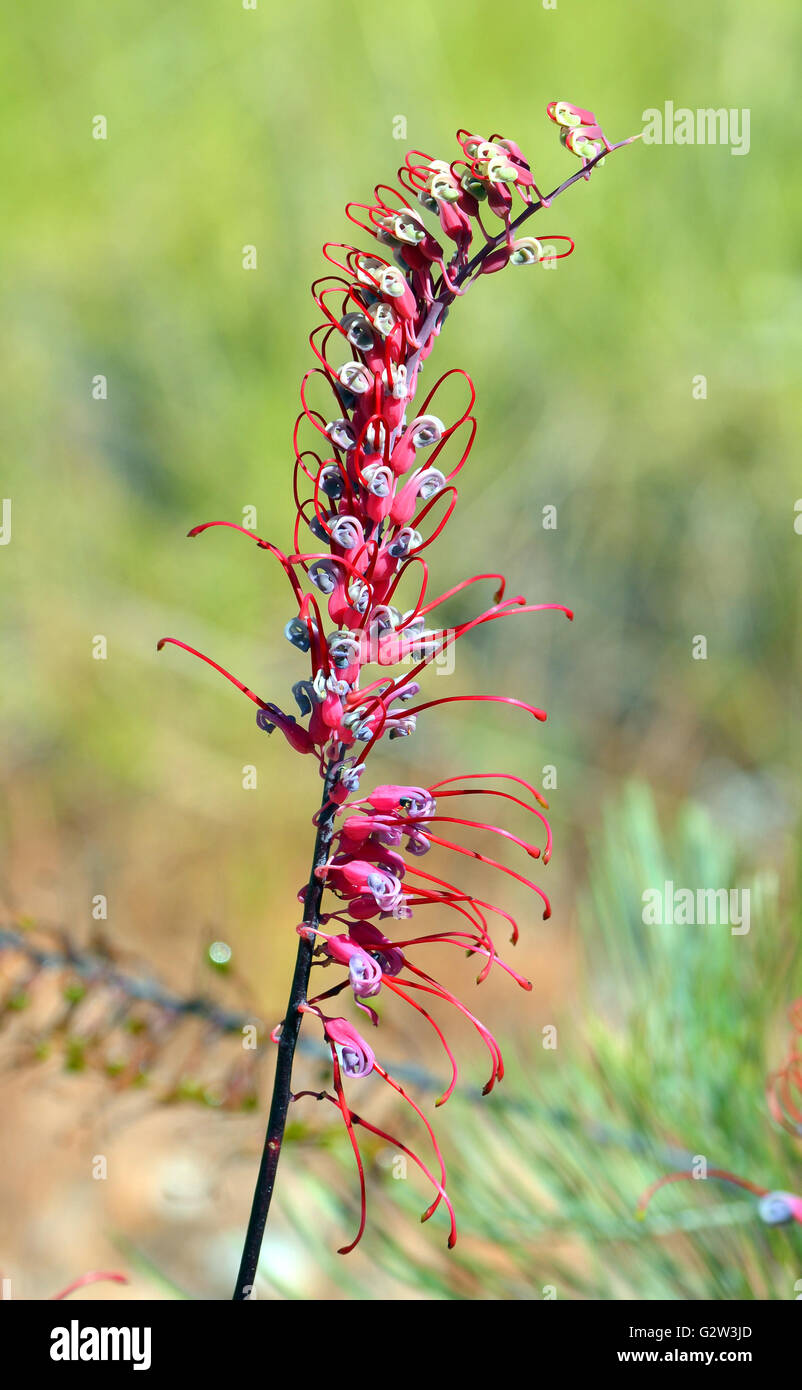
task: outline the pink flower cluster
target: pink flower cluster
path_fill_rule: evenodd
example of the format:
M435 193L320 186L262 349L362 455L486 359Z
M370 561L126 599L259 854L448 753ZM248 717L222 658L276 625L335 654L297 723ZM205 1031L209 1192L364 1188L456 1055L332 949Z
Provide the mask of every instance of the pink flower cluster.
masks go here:
M410 736L422 712L467 700L507 704L543 721L543 710L504 694L456 695L419 701L419 675L458 640L480 625L549 608L573 616L559 604L528 604L520 594L505 598L505 578L497 573L477 573L431 598L427 553L455 510L456 480L469 455L476 432L473 383L461 369L445 373L417 404L419 380L450 307L482 275L558 259L574 250L571 238L553 235L544 241L520 233L521 222L553 200L542 195L520 147L512 140L458 131L459 155L449 163L414 150L399 171L399 187L377 185L371 203L348 205L348 217L377 243L371 252L332 242L323 248L331 271L311 287L324 321L309 337L317 363L304 377L294 437L295 534L290 554L238 526L279 562L293 591L294 609L284 633L310 659L309 675L293 686L298 716L262 699L210 658L178 642L225 675L258 706L257 724L268 733L278 728L296 751L316 757L323 775L338 770L331 796L339 810L330 854L317 873L340 906L298 929L315 934L320 962L345 968L346 979L302 1007L320 1020L332 1058L334 1095L354 1146L362 1190L362 1217L355 1245L364 1227L364 1180L354 1126L384 1133L349 1109L342 1082L376 1074L403 1096L421 1120L435 1149L434 1172L395 1138L391 1141L418 1164L437 1191L426 1218L444 1201L453 1221L440 1151L425 1115L379 1064L373 1050L348 1020L323 1014L322 1001L350 987L356 1006L378 1023L371 1000L388 991L416 1011L436 1034L452 1073L441 1102L451 1095L458 1071L445 1036L426 1006L443 1001L471 1022L491 1057L488 1091L503 1074L500 1050L487 1028L452 993L409 959L409 950L439 941L483 957L480 982L496 964L527 990L530 984L499 959L489 929L491 916L518 928L506 910L419 866L430 847L479 861L539 894L548 917L548 899L533 881L444 833L444 827L492 833L533 859L541 849L501 827L442 813L453 797L490 796L532 813L545 830L544 864L552 846L543 797L525 780L504 772L457 775L426 788L384 785L359 796L365 759L379 739ZM610 147L591 113L561 101L547 108L586 174ZM447 627L434 615L459 591L488 580L495 586L492 601L473 618ZM434 906L450 915L450 925L438 932L389 938L382 927ZM441 416L439 400L463 382L465 405L448 424ZM189 532L194 535L229 522L210 522Z
M438 799L479 795L499 797L532 812L546 828L546 860L551 843L548 823L539 807L543 799L529 783L509 773L491 773L452 777L428 788L382 784L363 798L346 801L341 807L330 858L316 871L343 906L321 915L316 931L320 964L344 966L348 975L304 1007L320 1019L331 1054L335 1095L329 1097L341 1110L356 1155L361 1185L362 1208L359 1232L346 1253L361 1237L365 1219L365 1182L354 1127L360 1124L377 1135L382 1132L349 1109L341 1081L375 1073L406 1100L424 1125L434 1150L437 1170L433 1175L414 1152L391 1136L384 1136L418 1165L437 1189L437 1197L422 1219L428 1219L444 1200L451 1218L450 1245L456 1237L453 1212L445 1191L446 1175L442 1155L428 1120L399 1084L378 1062L371 1047L345 1018L328 1016L319 1008L324 1001L350 989L356 1006L368 1015L374 1027L380 1019L371 1001L384 989L413 1009L431 1027L446 1057L451 1076L437 1106L450 1097L457 1082L457 1063L442 1028L426 1007L436 1000L453 1008L472 1025L488 1052L490 1064L486 1095L505 1072L499 1046L489 1029L445 986L409 958L408 950L436 943L450 945L484 960L477 980L481 984L495 963L527 991L532 985L498 957L489 929L491 916L501 917L512 929L512 939L517 941L518 927L513 917L499 906L462 890L455 882L422 870L418 861L434 845L477 859L522 882L542 896L548 916L548 903L538 886L493 859L460 845L438 833L444 823L495 832L537 859L541 850L502 828L438 812ZM410 920L414 911L434 906L447 909L454 919L444 930L389 937L378 924ZM500 786L469 785L490 780L523 789L525 800Z

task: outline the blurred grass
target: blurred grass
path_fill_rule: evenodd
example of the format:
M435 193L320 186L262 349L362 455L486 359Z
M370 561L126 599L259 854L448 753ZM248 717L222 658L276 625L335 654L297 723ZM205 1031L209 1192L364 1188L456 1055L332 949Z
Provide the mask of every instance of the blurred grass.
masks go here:
M454 689L511 692L547 707L551 719L537 733L482 706L432 714L414 739L375 765L416 781L466 768L512 767L539 780L544 763L556 765L553 921L522 941L521 964L537 981L533 1003L488 990L488 1021L526 1029L573 991L587 949L575 926L588 849L628 777L645 779L669 819L692 796L736 853L787 883L798 812L801 545L792 525L797 494L800 191L793 164L800 15L781 1L672 5L565 0L553 11L515 0L495 15L478 3L406 4L401 23L352 0L243 11L234 0L163 4L77 0L68 8L12 9L0 21L10 59L0 98L0 149L5 179L0 493L13 501L13 542L1 550L4 760L0 820L6 912L89 928L92 895L109 895L109 930L180 984L208 933L229 938L268 1015L282 1009L297 887L306 872L315 771L258 733L245 703L176 651L155 658L156 638L171 632L206 650L280 704L300 666L282 636L286 596L266 558L231 535L184 542L191 524L257 507L259 528L281 545L290 534L290 435L315 312L307 286L322 271L321 242L351 238L342 206L391 176L409 145L448 157L457 125L517 138L548 187L573 168L542 109L556 95L593 107L613 139L639 130L647 106L749 107L752 151L741 158L718 146L634 146L542 215L542 230L575 235L578 250L553 273L494 277L452 314L437 350L437 371L463 365L477 382L479 435L435 569L440 586L503 561L513 590L576 609L574 628L544 614L514 637L487 626L462 645ZM773 1017L780 940L768 926L753 1024ZM630 934L613 944L598 985L612 998L629 976ZM719 968L685 939L671 943L686 987ZM719 980L720 1008L741 1016L733 979ZM420 1048L400 1026L389 1036L396 1053ZM259 789L243 794L242 765L258 766ZM258 271L241 270L242 245L258 246ZM691 638L708 636L708 661L691 660ZM94 634L108 637L108 661L90 659ZM92 116L107 116L109 140L91 139ZM558 530L541 530L544 505L558 505ZM92 377L108 376L108 401L92 400ZM708 400L691 398L695 374L708 376ZM407 117L407 142L392 139L397 114ZM582 1094L598 1085L588 1060Z

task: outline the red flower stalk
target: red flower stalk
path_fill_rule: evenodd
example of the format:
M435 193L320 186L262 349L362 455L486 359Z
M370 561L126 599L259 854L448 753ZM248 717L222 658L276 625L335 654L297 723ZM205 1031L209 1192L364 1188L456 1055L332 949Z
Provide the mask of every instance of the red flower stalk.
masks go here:
M437 1190L425 1220L444 1202L451 1215L449 1245L456 1239L443 1162L428 1122L348 1021L323 1014L319 1003L350 988L356 1005L377 1025L379 1016L368 1000L388 991L415 1011L436 1032L452 1073L441 1104L452 1092L458 1068L441 1028L427 1010L432 999L447 1003L471 1022L491 1056L488 1091L504 1073L498 1044L478 1017L407 955L434 941L465 949L481 958L480 983L496 964L527 990L532 986L497 956L489 919L502 917L517 940L518 926L506 910L418 866L432 846L454 860L468 856L530 888L550 912L545 892L527 876L455 838L458 833L491 832L511 850L548 863L552 841L541 794L512 773L458 774L425 788L384 785L360 796L365 760L379 739L411 736L420 715L468 701L506 705L543 721L544 711L505 694L458 695L416 702L425 669L477 626L552 608L572 618L569 608L506 596L503 575L477 574L432 598L426 552L448 522L458 501L455 481L470 453L476 430L473 383L461 369L448 372L417 403L418 380L451 306L483 275L561 258L575 249L570 236L550 236L547 243L520 233L523 222L592 170L612 149L592 113L559 101L547 110L583 166L546 197L539 191L524 155L513 141L458 131L459 156L449 164L413 150L399 173L400 188L377 185L372 203L347 205L348 218L377 242L374 253L331 242L323 250L332 272L315 282L311 292L325 320L309 337L316 364L301 381L301 411L294 430L296 520L290 553L225 520L194 527L191 537L219 525L242 531L277 560L289 581L294 607L284 635L310 659L309 674L292 687L300 717L261 697L205 654L165 637L214 667L258 706L257 725L270 734L278 728L294 749L317 759L324 784L312 873L300 897L304 904L297 965L286 1018L275 1035L280 1052L266 1142L235 1298L248 1297L254 1276L290 1100L292 1061L302 1014L317 1016L332 1057L333 1093L320 1093L341 1110L355 1154L363 1199L358 1241L365 1225L365 1185L355 1128L361 1125L410 1155ZM342 1085L373 1073L399 1093L421 1120L435 1151L434 1173L409 1149L354 1113ZM478 796L509 802L530 811L546 832L543 848L483 820L450 814L452 799ZM487 579L495 586L492 602L469 620L449 627L436 613L457 593ZM408 920L418 908L448 908L447 929L392 939L377 925ZM437 411L448 378L463 378L467 393L461 413L447 424ZM345 969L345 978L324 994L307 998L312 961ZM324 889L340 902L332 912L320 910ZM381 668L366 681L369 666Z
M802 1093L802 1055L799 1050L799 1040L802 1033L802 997L792 1003L789 1014L794 1034L785 1063L775 1072L768 1074L766 1085L768 1107L773 1120L796 1137L802 1136L802 1111L799 1106ZM730 1183L749 1191L759 1197L758 1214L765 1223L771 1225L787 1224L793 1221L802 1224L802 1196L782 1191L770 1190L722 1169L707 1169L707 1176ZM654 1194L665 1185L695 1178L692 1172L681 1171L668 1174L652 1183L639 1199L635 1214L640 1220L645 1218L647 1208Z

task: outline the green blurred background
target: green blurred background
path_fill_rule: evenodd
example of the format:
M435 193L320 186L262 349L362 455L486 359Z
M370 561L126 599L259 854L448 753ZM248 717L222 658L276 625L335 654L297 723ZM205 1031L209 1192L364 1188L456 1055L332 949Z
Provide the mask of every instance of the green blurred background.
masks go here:
M178 989L202 979L205 944L223 937L266 1018L281 1016L319 786L312 763L258 732L246 701L175 648L155 657L156 639L173 634L208 652L280 705L305 665L281 635L289 611L280 571L233 533L186 543L189 526L256 508L260 533L290 543L292 428L316 310L308 295L324 240L352 240L343 205L391 178L409 146L453 159L457 126L516 138L545 188L574 171L543 108L557 97L593 108L613 141L641 130L646 107L748 108L752 149L738 158L725 145L633 145L538 217L537 233L570 233L578 249L555 269L488 277L452 312L429 370L465 367L476 382L479 432L454 519L436 550L436 589L502 564L514 592L576 609L572 628L552 614L483 628L462 644L448 692L509 692L549 709L545 727L487 705L428 714L414 739L377 753L374 774L413 782L498 767L535 779L554 765L555 858L543 878L555 905L549 924L511 892L527 926L515 962L536 981L531 997L487 982L482 1011L519 1059L502 1102L459 1101L438 1119L455 1177L465 1252L444 1260L435 1232L416 1229L376 1153L378 1202L364 1246L347 1267L328 1254L353 1216L353 1179L326 1115L299 1126L265 1266L265 1296L540 1297L545 1283L567 1296L790 1297L801 1238L771 1238L727 1195L673 1189L664 1200L678 1228L631 1231L633 1201L677 1146L771 1186L802 1186L792 1148L773 1148L761 1095L762 1072L786 1047L782 1011L798 987L794 951L800 649L798 495L800 280L794 53L802 23L789 4L562 0L555 6L410 1L395 12L347 0L243 9L240 0L74 2L6 13L7 74L0 95L4 179L2 496L12 498L12 541L2 551L4 918L60 924L87 940L94 894L108 895L107 935ZM4 1150L2 1266L32 1298L115 1256L135 1272L133 1295L226 1296L254 1177L260 1120L157 1108L120 1130L108 1182L87 1181L88 1156L116 1135L118 1107L93 1080L7 1066L3 1087L16 1118ZM663 874L689 886L765 885L749 939L715 928L669 928L646 943L639 895ZM387 1057L432 1067L428 1039L385 1006ZM460 1035L471 1089L481 1064L468 1034ZM605 1123L626 1137L622 1152L591 1137ZM679 1217L704 1209L713 1225L688 1235ZM560 1024L558 1051L540 1049L541 1027ZM625 1240L615 1279L604 1242ZM446 958L450 978L470 984L471 969ZM257 247L258 269L242 270L243 246ZM558 506L557 530L541 528L545 505ZM692 660L692 640L707 637L708 660ZM243 790L243 766L257 767L258 788ZM97 114L107 117L108 139L91 138ZM108 378L108 399L92 399L97 374ZM95 636L107 638L107 660L92 659Z

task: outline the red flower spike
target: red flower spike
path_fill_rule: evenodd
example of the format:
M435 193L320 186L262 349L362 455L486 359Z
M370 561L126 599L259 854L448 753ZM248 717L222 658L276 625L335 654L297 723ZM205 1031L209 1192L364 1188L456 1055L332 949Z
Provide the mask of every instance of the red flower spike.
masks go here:
M489 915L505 920L516 942L519 928L508 911L419 866L422 855L469 857L536 893L549 916L549 900L537 884L476 848L439 834L444 826L489 833L546 865L553 847L544 798L532 785L509 771L450 775L428 789L399 785L360 790L360 777L377 741L413 736L419 717L438 719L471 702L515 709L542 723L546 711L511 694L421 694L417 677L481 624L553 609L572 619L571 610L554 603L529 604L521 594L506 598L503 574L475 573L430 599L427 550L447 526L458 504L455 480L468 461L476 438L475 390L469 375L457 367L438 378L422 401L416 400L419 378L451 308L482 276L569 255L574 241L561 233L544 241L524 234L523 222L593 170L613 149L592 112L560 101L547 110L583 166L546 197L516 141L459 130L457 159L441 161L415 149L398 172L399 188L379 183L367 201L348 203L347 216L372 242L372 251L333 241L322 248L329 268L311 287L322 321L308 337L315 361L300 383L301 409L294 426L292 485L296 513L289 555L236 522L216 521L193 527L190 537L223 526L239 531L279 561L294 597L284 636L310 663L293 686L299 717L265 701L218 663L178 638L163 638L212 667L257 706L257 725L268 733L278 728L295 752L314 754L326 783L326 799L314 825L328 834L306 890L302 945L316 942L312 963L345 973L331 989L300 1006L320 1019L332 1058L334 1093L319 1093L340 1109L357 1162L361 1199L361 1222L351 1251L365 1230L365 1177L354 1128L360 1124L410 1155L437 1190L426 1220L444 1200L455 1232L442 1159L429 1123L348 1021L323 1016L318 1003L350 989L355 1005L379 1023L373 1002L383 993L413 1009L435 1033L448 1061L451 1076L439 1104L453 1092L458 1067L441 1025L427 1010L431 999L451 1005L470 1022L491 1055L488 1090L504 1075L501 1054L493 1035L456 996L407 957L428 944L445 943L480 959L479 984L496 964L525 990L532 985L498 957L489 929ZM349 1109L342 1084L375 1073L400 1095L423 1121L434 1147L441 1178L434 1177L415 1154ZM437 809L437 799L492 795L495 805L529 812L545 827L544 850L512 829ZM491 604L473 617L447 627L449 602L487 579L495 586ZM425 907L448 913L445 929L393 938L390 928ZM467 388L461 408L445 407L458 376ZM333 911L319 910L324 893L334 896Z

